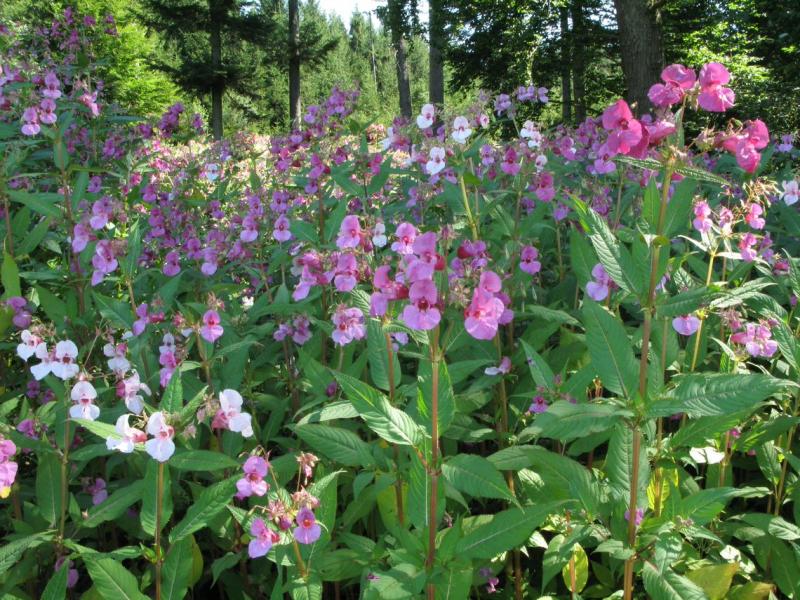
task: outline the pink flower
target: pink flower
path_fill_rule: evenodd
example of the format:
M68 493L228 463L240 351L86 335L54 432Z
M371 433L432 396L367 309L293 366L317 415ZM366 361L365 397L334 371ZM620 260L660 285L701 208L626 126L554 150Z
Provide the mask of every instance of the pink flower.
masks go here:
M749 173L754 173L757 169L760 163L761 155L756 149L754 145L744 138L738 142L736 147L735 154L738 165L744 170Z
M219 314L213 310L207 310L203 316L203 325L200 329L200 335L208 342L213 344L217 339L223 335L224 330L220 323L221 323Z
M599 302L605 300L609 295L612 283L612 280L603 267L601 263L596 264L591 273L594 280L589 282L586 287L587 295L594 300Z
M135 313L138 318L134 322L132 328L132 332L134 336L138 336L143 333L148 323L148 306L146 303L142 303L137 306Z
M769 328L763 324L747 323L744 330L736 333L731 336L731 341L735 343L744 345L746 350L751 357L764 357L768 358L773 356L777 350L777 342L771 339L771 332Z
M538 395L533 398L533 400L528 410L528 413L537 414L545 412L548 408L548 404L546 399L542 395Z
M241 433L244 438L252 437L254 434L252 427L252 418L250 414L241 411L243 400L242 396L236 391L232 389L225 389L219 393L220 410L216 414L212 423L212 429L223 428L235 432Z
M635 512L634 522L634 526L639 527L643 521L644 517L644 512L645 512L643 508L637 508ZM631 517L630 512L631 511L626 509L624 516L626 521L630 521Z
M44 87L41 91L42 96L49 99L56 99L60 98L62 94L60 90L60 81L54 72L50 71L44 76Z
M442 318L437 305L437 290L433 281L428 278L413 282L409 290L409 297L410 303L406 305L401 316L401 320L412 329L419 330L430 330L436 327Z
M748 205L748 210L744 217L747 224L752 228L758 230L763 229L765 225L765 220L759 215L763 214L763 208L758 204L752 203Z
M366 332L363 314L359 308L340 305L334 313L332 319L334 326L334 330L331 336L335 344L343 346L355 340L359 340L365 338Z
M541 270L541 263L537 260L539 256L538 250L532 246L523 246L520 256L520 269L525 272L534 275Z
M472 337L482 340L491 340L497 332L500 320L505 310L504 303L491 292L478 286L475 291L471 302L465 311L465 329Z
M521 168L516 150L512 147L508 147L505 153L503 161L500 163L501 169L506 175L515 176L520 172Z
M269 464L266 460L258 456L250 456L243 465L244 477L238 480L236 484L238 492L237 497L241 498L248 497L252 495L259 496L264 496L267 492L270 486L263 480L268 472Z
M757 256L757 250L752 249L758 240L752 233L748 232L740 240L738 246L743 261L748 262L754 261Z
M20 333L21 342L17 347L17 353L20 358L27 362L28 359L35 354L36 347L43 342L43 340L26 329Z
M350 248L355 248L359 246L361 242L362 231L360 225L358 217L353 215L348 215L343 220L340 227L339 235L336 242L337 246L341 249Z
M112 242L109 240L101 240L96 244L95 254L92 258L92 263L94 270L91 280L91 284L95 286L102 282L103 278L108 274L114 271L118 266L118 262L115 257Z
M405 222L399 225L395 233L397 240L391 244L391 249L399 254L404 255L413 253L413 244L418 233L415 227L409 223Z
M672 324L676 332L684 336L691 336L698 331L700 324L700 319L693 315L685 315L683 316L679 316L673 319Z
M735 93L729 88L725 87L730 80L730 74L724 66L716 62L712 62L703 66L701 70L699 79L701 91L698 97L698 103L701 108L711 112L724 112L733 106L735 101Z
M273 544L277 542L280 538L278 533L271 530L267 526L263 520L259 518L255 518L251 524L250 533L254 538L249 542L248 549L248 556L251 558L256 558L264 556L269 552Z
M680 64L673 64L668 66L662 71L661 76L662 80L665 82L675 83L685 90L691 89L694 85L696 81L696 75L694 71Z
M308 507L303 507L298 512L295 519L297 526L294 530L294 536L297 541L302 544L311 544L317 541L321 534L321 529L315 518L313 513Z
M699 81L701 87L704 88L717 85L726 85L730 80L730 73L723 65L717 62L711 62L704 65L700 70Z
M696 218L693 221L693 227L698 231L702 233L708 232L711 229L713 222L708 218L712 211L706 201L699 201L694 206L693 210Z
M41 130L39 123L38 114L35 107L27 107L22 116L25 123L21 128L22 133L27 136L33 136L38 134Z
M358 264L355 256L350 253L340 254L337 260L337 265L335 270L334 283L338 292L348 292L355 288L357 283L358 269Z
M129 411L135 414L141 414L144 407L144 399L141 392L149 396L152 392L147 385L141 382L138 372L134 371L130 377L120 380L117 384L117 396L123 399Z
M501 361L499 365L495 367L487 367L484 372L489 376L493 376L503 374L509 374L511 367L511 362L510 357L504 356Z
M290 240L292 236L290 229L290 223L288 219L285 215L281 215L274 223L273 238L279 242L284 242Z
M603 127L610 132L607 143L609 148L614 152L627 154L642 140L643 130L641 123L634 118L628 104L620 98L616 103L607 108L604 112L602 118Z

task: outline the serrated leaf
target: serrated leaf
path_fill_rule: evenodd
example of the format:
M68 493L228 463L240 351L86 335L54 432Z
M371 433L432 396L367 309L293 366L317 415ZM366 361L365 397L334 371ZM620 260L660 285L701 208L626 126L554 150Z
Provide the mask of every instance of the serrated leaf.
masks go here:
M187 537L171 545L164 561L162 571L162 597L166 600L182 600L187 593L193 565L192 544L192 537Z
M357 466L366 467L374 464L370 446L356 434L349 430L342 428L319 424L295 425L295 433L313 449L329 459L346 466Z
M120 517L128 508L141 499L144 485L144 481L137 481L116 491L98 505L94 506L89 509L87 518L79 524L82 528L92 528L104 522L114 520Z
M653 600L708 600L702 589L686 578L679 575L670 569L666 569L662 574L650 563L645 563L642 574L645 589L649 597Z
M118 562L110 558L92 558L84 561L93 583L102 598L113 598L117 600L147 600L146 596L139 592L136 578Z
M584 304L584 322L586 329L586 339L592 361L600 376L604 386L613 392L630 399L635 394L638 377L638 364L633 353L631 343L622 324L594 301L587 300Z
M474 497L505 499L511 502L516 502L501 474L489 460L477 455L460 454L448 460L442 466L442 473L446 481L458 490Z
M171 531L169 535L170 544L173 544L208 525L209 521L225 508L236 491L235 481L240 477L236 476L217 483L203 491L187 511L184 517Z

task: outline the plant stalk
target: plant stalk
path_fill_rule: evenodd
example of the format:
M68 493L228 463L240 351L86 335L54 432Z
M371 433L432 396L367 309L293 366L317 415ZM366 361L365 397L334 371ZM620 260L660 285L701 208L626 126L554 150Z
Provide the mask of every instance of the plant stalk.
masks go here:
M403 527L405 523L403 504L403 482L399 465L399 450L397 445L393 445L393 452L395 463L396 476L395 485L395 495L396 507L399 524ZM387 351L388 368L387 366L389 389L389 400L391 405L394 406L395 400L395 385L394 358L391 337L388 333L384 333Z
M164 463L159 461L157 477L157 490L156 511L155 534L155 570L156 600L161 600L161 578L162 558L163 554L161 550L161 527L163 498L164 476Z
M429 503L428 528L428 550L425 564L428 577L432 574L435 561L437 522L437 512L439 465L438 401L439 385L439 368L440 356L438 346L438 328L434 331L430 354L432 365L431 428L432 439L431 462L428 468L431 492ZM428 582L427 593L428 600L435 600L435 585Z

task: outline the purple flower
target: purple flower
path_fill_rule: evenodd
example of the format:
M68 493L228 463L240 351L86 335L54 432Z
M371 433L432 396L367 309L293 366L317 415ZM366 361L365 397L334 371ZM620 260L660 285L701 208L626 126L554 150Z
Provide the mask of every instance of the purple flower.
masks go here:
M538 250L532 246L523 246L520 256L520 269L525 272L533 275L537 273L541 270L541 264L538 260L539 254Z
M251 524L250 533L255 537L250 542L248 546L248 554L250 558L257 558L266 555L270 550L273 544L279 540L279 535L268 527L262 519L256 517Z
M679 316L673 319L672 324L676 332L685 336L691 336L698 331L700 324L700 319L692 314L689 315Z
M587 295L594 300L599 302L605 300L608 296L610 292L612 281L610 277L600 263L596 264L591 273L594 280L588 283L586 287Z
M244 477L238 480L236 484L238 492L237 497L241 498L248 497L252 495L259 496L264 496L267 492L270 486L263 480L268 472L269 464L266 460L258 456L250 456L243 465Z
M643 508L637 508L635 512L635 516L634 523L635 527L639 527L643 521L644 517L644 512L645 512ZM629 509L625 511L624 516L626 521L630 521L630 513Z
M335 344L343 346L355 340L359 340L364 338L366 334L364 322L364 316L360 309L353 307L349 307L339 306L334 313L332 320L335 327L332 334L332 338Z
M179 254L175 251L171 251L166 255L165 262L163 269L164 274L171 277L177 275L181 270L179 262Z
M311 544L317 541L321 534L321 528L317 523L313 512L308 508L304 507L297 513L296 520L297 526L294 530L295 539L300 543L305 544Z
M548 404L546 399L542 395L538 395L533 398L532 404L529 406L528 412L533 414L537 414L545 412L548 408Z
M220 316L215 310L208 310L203 316L203 325L200 329L200 335L208 342L213 344L218 338L222 336L224 331L222 326L220 324Z

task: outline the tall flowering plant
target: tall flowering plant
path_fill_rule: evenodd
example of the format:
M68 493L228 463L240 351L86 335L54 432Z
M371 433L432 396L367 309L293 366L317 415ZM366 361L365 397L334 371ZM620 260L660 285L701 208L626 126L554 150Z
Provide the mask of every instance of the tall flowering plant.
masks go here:
M98 36L114 36L113 20L65 11L46 30L2 29L0 145L3 261L0 321L0 508L6 533L0 559L3 589L19 597L114 596L169 598L216 593L231 596L450 598L559 596L672 598L797 596L797 396L797 179L792 135L773 141L763 121L732 121L690 139L682 124L687 111L724 113L735 104L735 82L722 64L668 66L649 93L655 112L639 115L622 99L578 126L546 129L527 117L532 105L548 102L547 89L531 85L494 97L486 93L454 113L426 104L413 120L365 128L353 115L358 93L335 90L324 103L309 107L298 130L268 139L244 135L212 145L202 137L200 119L176 104L157 122L134 121L107 105L91 59Z

